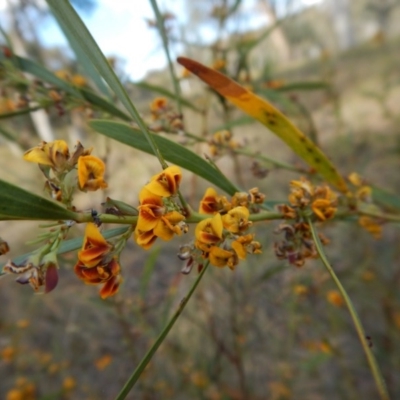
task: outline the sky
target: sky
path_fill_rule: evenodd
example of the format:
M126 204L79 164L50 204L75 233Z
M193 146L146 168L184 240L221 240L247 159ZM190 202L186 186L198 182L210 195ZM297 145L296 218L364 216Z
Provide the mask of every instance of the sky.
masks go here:
M161 46L160 38L157 31L148 27L146 19L154 19L154 14L150 2L146 0L97 0L97 7L88 14L78 12L106 56L116 56L123 61L122 68L126 75L133 81L143 79L147 71L164 68L166 64L166 58ZM42 42L49 45L62 45L67 47L67 43L62 33L53 20L49 18L41 23L39 32ZM194 0L158 0L160 11L167 10L178 16L178 20L185 20L185 10L184 5L185 1L196 1ZM14 0L0 0L0 22L2 26L6 24L4 10L7 3ZM264 17L253 17L251 24L253 29L267 23ZM244 5L249 8L254 4L255 0L245 0ZM321 0L302 0L305 5L310 5ZM204 35L209 35L212 40L211 32L204 31Z

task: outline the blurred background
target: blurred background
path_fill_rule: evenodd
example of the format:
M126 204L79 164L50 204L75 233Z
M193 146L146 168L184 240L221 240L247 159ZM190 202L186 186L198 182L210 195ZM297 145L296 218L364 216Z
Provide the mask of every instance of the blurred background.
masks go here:
M400 209L395 195L400 189L400 45L400 0L327 0L317 1L283 0L165 0L159 2L171 56L191 57L228 75L275 104L328 154L344 176L356 171L369 182L380 187L385 198L395 198L392 211ZM254 228L264 253L240 264L236 270L210 268L185 311L128 398L133 399L374 399L378 396L366 360L346 308L320 262L311 260L299 269L275 257L273 245L282 238L274 232L279 222L261 223ZM73 275L76 253L60 256L60 280L56 290L47 295L34 294L29 287L16 284L11 276L0 278L0 399L113 399L173 313L198 273L181 274L182 263L176 256L179 246L191 240L184 236L166 244L160 241L147 253L130 241L122 254L124 283L118 295L103 302L98 295L98 288L84 285ZM87 120L109 116L77 106L72 100L50 103L44 98L29 98L47 106L33 114L13 115L22 95L32 96L35 79L27 90L19 88L15 72L4 67L4 57L0 67L0 113L14 116L0 119L0 178L42 195L44 182L40 169L22 160L23 152L43 140L65 139L71 146L78 139L106 162L109 187L105 192L81 193L75 198L78 210L101 209L101 202L108 196L137 206L138 191L160 167L154 158L100 136L88 128ZM399 232L397 224L385 224L379 241L353 221L337 221L324 225L323 232L330 240L326 252L361 317L393 399L400 397L400 307ZM184 108L184 131L204 138L204 143L183 142L198 154L209 156L240 188L258 187L272 204L286 201L289 182L300 177L300 172L279 168L268 157L300 168L304 167L289 149L260 125L229 106L181 67L174 65L183 95L195 108ZM150 2L96 0L71 1L115 69L147 124L161 135L183 140L165 121L153 117L150 106L154 99L173 91L162 42ZM17 55L31 59L63 78L83 77L82 84L98 92L42 0L0 0L0 46L11 47ZM35 249L25 243L38 235L37 222L0 222L0 236L8 242L12 250L0 262ZM195 209L208 184L185 171L181 190ZM213 133L228 128L243 154L212 148ZM81 237L84 227L77 226L73 234Z

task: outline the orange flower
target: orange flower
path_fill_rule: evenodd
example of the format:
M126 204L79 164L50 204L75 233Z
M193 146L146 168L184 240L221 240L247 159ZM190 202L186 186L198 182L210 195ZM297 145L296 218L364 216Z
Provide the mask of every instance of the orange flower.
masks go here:
M63 170L69 158L69 151L67 143L63 140L57 140L49 143L43 141L37 146L29 150L25 153L23 157L26 161L33 162L39 164L48 166L55 170L59 171Z
M158 97L154 99L150 105L150 108L151 112L155 113L159 113L161 111L165 110L167 106L168 102L168 100L164 97Z
M108 186L103 178L105 170L105 165L103 161L96 157L91 155L87 155L79 157L78 162L78 175L79 185L82 190L94 191L98 189L102 189Z
M237 233L242 232L247 229L252 224L248 219L249 215L249 211L246 207L240 206L232 209L226 214L222 216L222 220L224 228L233 233Z
M114 256L111 261L104 265L99 264L99 265L92 267L87 267L80 261L75 265L74 270L77 276L87 284L91 284L93 285L100 284L104 284L100 291L100 295L102 299L109 297L117 293L119 286L122 281L120 273L120 266L118 262Z
M158 196L165 197L169 197L175 194L178 190L182 178L181 169L177 166L170 166L160 173L152 177L150 182L144 187L149 191L154 194Z
M104 299L115 294L118 290L120 284L122 280L120 273L120 266L116 257L111 257L110 253L112 249L112 245L105 240L101 234L97 226L93 223L87 223L82 250L78 252L78 261L74 268L75 274L87 284L104 284L100 292L100 296Z
M99 264L103 259L112 249L112 245L106 241L100 232L97 226L93 223L88 223L86 227L82 250L78 252L78 259L85 267L90 268L95 266Z
M326 295L328 302L337 307L342 307L344 304L344 300L342 296L338 291L334 290L330 290Z
M105 355L95 361L95 367L100 371L105 369L112 361L112 356L108 354Z

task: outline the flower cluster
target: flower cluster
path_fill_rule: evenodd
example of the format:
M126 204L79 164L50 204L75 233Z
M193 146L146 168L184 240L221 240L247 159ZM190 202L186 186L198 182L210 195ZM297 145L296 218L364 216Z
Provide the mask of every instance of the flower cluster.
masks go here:
M219 155L225 150L234 150L242 146L232 138L232 132L228 130L221 130L214 133L211 139L208 143L209 145L211 155L215 157Z
M115 294L118 290L120 284L122 280L120 272L120 267L118 257L114 251L113 245L104 239L100 232L98 227L93 223L87 223L82 249L78 253L78 261L74 268L76 275L87 284L92 285L102 284L103 285L100 291L100 296L104 299Z
M200 203L199 212L203 214L207 214L214 215L200 221L197 225L195 231L195 239L192 250L188 245L181 250L180 258L184 259L188 259L187 266L192 265L193 261L197 261L201 266L205 259L218 268L227 266L233 270L240 261L246 259L247 254L257 254L261 253L261 247L260 243L254 240L254 234L248 234L247 232L252 223L249 221L250 211L254 206L263 202L264 197L256 188L251 190L250 193L236 193L229 202L225 196L218 195L216 191L212 188L208 188L203 198Z
M361 203L368 204L372 204L372 189L358 174L353 172L347 177L350 182L356 189L354 194L352 193L349 194L350 200L354 202L353 208L360 208ZM359 225L365 230L371 234L375 239L380 239L382 235L383 226L382 228L383 221L379 219L364 215L361 215L358 220Z
M318 255L306 217L312 217L320 221L325 221L333 218L336 211L337 197L328 186L315 186L309 181L304 178L291 182L291 191L288 197L290 205L285 204L278 207L284 218L293 222L280 224L275 233L284 233L284 239L274 245L276 256L280 259L286 259L292 264L298 267L303 266L306 259L319 257ZM320 234L320 238L323 244L327 244L328 240Z
M50 194L52 198L65 204L70 205L73 190L78 186L82 191L94 191L100 189L106 188L107 184L104 180L105 166L102 160L90 154L93 148L85 149L79 141L71 155L67 143L63 140L56 140L52 142L42 142L37 146L27 151L24 155L24 159L30 162L37 163L47 179L45 186L46 191Z
M183 122L182 115L178 113L168 101L165 97L156 97L150 105L151 119L152 117L153 122L150 126L150 129L156 132L165 131L171 132L175 132L179 131L183 129Z
M145 249L149 249L158 237L166 241L171 240L175 234L180 235L187 232L187 226L184 221L185 217L182 213L179 206L174 202L172 197L177 193L182 177L180 168L176 166L170 166L160 173L152 177L150 181L141 191L139 195L139 214L134 236L136 243Z
M290 182L291 192L288 197L291 207L283 207L281 211L290 218L294 218L295 215L300 216L300 214L306 210L311 210L317 220L324 221L333 218L337 208L337 196L327 185L319 186L314 186L311 182L304 178L299 179L301 180Z

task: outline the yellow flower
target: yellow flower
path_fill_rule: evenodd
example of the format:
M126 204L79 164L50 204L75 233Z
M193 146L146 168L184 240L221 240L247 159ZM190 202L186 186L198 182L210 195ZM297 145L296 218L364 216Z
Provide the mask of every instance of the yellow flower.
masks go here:
M330 290L327 294L327 298L328 302L337 307L342 307L344 304L344 300L342 296L338 291L334 290Z
M361 186L363 184L363 180L359 174L355 172L353 172L348 176L348 180L355 186Z
M181 73L181 78L184 79L190 77L190 71L186 68L184 68Z
M212 68L216 70L220 70L226 67L226 61L222 59L216 59L213 63L211 67Z
M150 182L144 187L152 193L158 196L165 197L169 197L177 193L182 177L181 171L178 166L170 166L160 173L152 177Z
M70 80L70 73L66 70L59 70L55 72L55 75L59 78L63 80L68 81Z
M309 288L307 286L300 284L299 284L295 286L293 290L295 294L300 296L301 295L307 295L309 292Z
M102 189L108 186L104 179L105 165L103 161L96 157L91 155L87 155L79 157L78 162L78 175L79 185L82 190L94 191L98 189Z
M380 239L382 235L382 225L379 224L376 219L372 218L368 216L361 216L358 221L359 225L372 235L375 239Z
M0 114L6 114L12 112L16 109L16 105L14 101L12 99L8 98L4 98L0 99Z
M77 74L76 74L71 77L71 83L76 86L81 87L86 86L87 84L87 79L81 75Z
M311 207L315 215L322 221L324 221L333 217L336 211L336 208L332 206L332 202L330 200L324 199L317 199L312 202L312 203Z
M74 378L72 377L66 377L63 382L63 384L62 386L64 391L69 391L75 388L76 386L76 382Z
M63 140L57 140L49 143L43 141L37 146L27 151L23 156L24 160L35 163L48 166L55 170L59 171L63 170L69 158L69 149L67 143Z
M23 391L22 391L18 389L12 389L8 391L6 395L6 400L24 400L24 395Z
M259 242L253 240L254 238L254 234L247 234L249 235L240 236L231 244L232 248L240 259L246 259L247 254L262 254L261 247Z
M217 267L222 267L227 266L231 269L234 269L235 267L238 263L238 258L235 252L223 249L219 247L215 246L211 246L210 248L209 255L209 259L211 264Z
M251 221L248 221L249 214L249 210L245 207L241 206L238 206L227 212L229 213L222 216L223 227L229 231L233 233L237 233L245 231L251 225Z
M222 239L223 228L222 219L220 214L216 214L211 218L207 218L199 222L196 227L195 231L196 243L199 242L199 243L209 245L213 245L221 241Z

